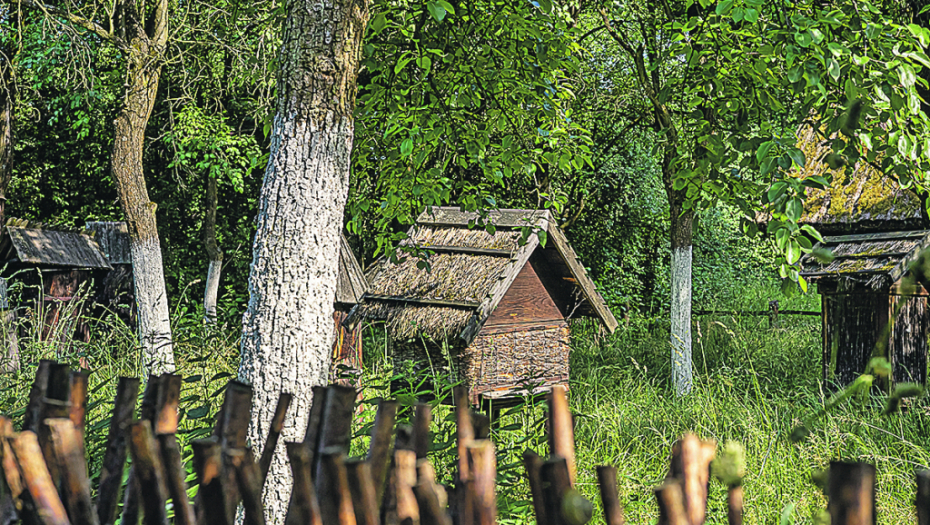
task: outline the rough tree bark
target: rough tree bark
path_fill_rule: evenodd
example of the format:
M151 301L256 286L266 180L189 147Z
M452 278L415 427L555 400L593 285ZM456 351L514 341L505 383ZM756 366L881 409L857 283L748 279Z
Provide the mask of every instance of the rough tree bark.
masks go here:
M152 375L174 371L173 350L162 258L155 214L156 205L149 199L143 171L143 154L145 131L155 100L161 69L161 60L167 41L167 0L159 0L154 7L150 33L146 31L144 20L136 11L134 2L123 2L124 15L123 38L128 45L124 51L127 62L127 86L122 107L114 122L115 137L111 169L117 184L121 206L128 224L138 316L138 330L146 370Z
M217 196L217 179L207 174L206 211L204 225L204 244L209 263L206 282L206 288L204 296L205 322L211 324L216 323L217 313L217 299L222 270L223 254L218 245L216 237L216 217L218 201Z
M6 191L12 176L13 150L13 114L14 90L12 57L14 52L12 41L8 40L9 44L0 49L0 235L5 221ZM6 294L6 283L0 283L3 290L0 299L0 336L2 344L6 349L6 355L0 358L0 372L16 371L20 366L18 342L14 325L15 319L13 312L8 309ZM15 26L16 12L12 10L6 13L0 13L9 17L11 26Z
M244 317L239 378L254 387L252 427L248 433L253 444L263 443L280 391L294 394L281 442L300 439L311 403L311 386L324 384L328 378L340 232L346 199L354 128L353 114L362 37L368 18L367 0L286 0L287 16L281 53L277 101L270 156L261 192L249 285L250 301ZM290 492L290 475L282 447L275 454L263 499L269 524L282 524Z
M149 374L159 374L175 370L162 258L155 216L156 205L149 198L143 170L143 152L146 127L154 105L168 33L168 0L149 0L145 1L119 0L100 9L91 2L73 7L84 8L94 15L109 15L101 21L85 18L79 13L35 0L21 0L21 5L54 18L65 24L88 31L117 48L125 61L125 90L121 107L114 121L114 142L111 160L111 171L116 181L121 207L128 224L138 316L138 328L144 366Z

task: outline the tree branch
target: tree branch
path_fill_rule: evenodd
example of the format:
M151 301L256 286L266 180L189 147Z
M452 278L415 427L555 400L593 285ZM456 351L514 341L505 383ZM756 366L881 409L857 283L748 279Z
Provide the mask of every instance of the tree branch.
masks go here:
M39 10L49 17L58 17L66 20L73 25L87 30L95 34L101 38L112 42L119 47L121 47L122 42L112 33L94 21L87 19L56 7L52 6L33 0L18 0L21 4L29 8Z

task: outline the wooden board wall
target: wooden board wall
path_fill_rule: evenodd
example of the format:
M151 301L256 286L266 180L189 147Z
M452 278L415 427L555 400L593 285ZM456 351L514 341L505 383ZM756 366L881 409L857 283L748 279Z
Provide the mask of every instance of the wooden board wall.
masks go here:
M892 343L890 356L893 369L893 379L894 383L907 382L926 383L928 343L927 331L930 326L930 313L927 306L927 296L910 297L902 296L891 296L890 307L892 313L899 302L903 304L896 317L891 338Z
M535 325L543 326L551 324L555 321L560 322L564 319L559 309L541 281L532 264L528 262L524 265L511 286L487 321L481 333L499 333L511 330L523 329Z
M823 339L824 343L824 362L827 373L825 379L843 385L849 384L865 371L872 354L876 342L888 320L889 295L880 293L857 293L841 294L825 294L823 303L825 319Z

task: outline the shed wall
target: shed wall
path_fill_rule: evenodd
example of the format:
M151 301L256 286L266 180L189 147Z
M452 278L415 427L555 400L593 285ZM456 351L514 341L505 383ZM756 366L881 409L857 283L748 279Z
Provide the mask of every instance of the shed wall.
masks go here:
M927 308L927 296L891 296L891 313L899 302L903 303L896 317L891 337L892 345L891 360L893 368L893 379L895 383L908 382L925 383L927 372L927 359L928 347L927 332L930 327L930 313Z
M837 293L823 295L823 314L825 318L823 339L824 343L824 364L825 378L841 385L849 384L864 372L883 328L887 324L889 308L889 295L881 293Z
M521 270L508 290L486 322L485 327L517 326L529 324L559 322L563 320L563 316L543 284L533 266L528 262Z

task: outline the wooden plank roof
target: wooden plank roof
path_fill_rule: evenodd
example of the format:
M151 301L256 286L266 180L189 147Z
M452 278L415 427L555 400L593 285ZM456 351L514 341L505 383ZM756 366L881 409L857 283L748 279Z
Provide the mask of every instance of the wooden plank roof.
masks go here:
M363 271L348 242L345 236L341 232L340 237L340 248L336 295L336 303L354 305L359 303L369 287Z
M52 266L97 269L110 269L111 267L97 242L88 234L77 231L16 227L8 225L5 229L2 241L0 241L0 252L9 260L43 266Z
M496 227L493 235L477 224L480 220L478 214L451 207L434 207L423 212L409 232L404 244L431 251L426 260L408 255L395 263L381 257L368 272L371 290L354 316L386 318L395 339L424 334L437 337L456 332L468 344L475 337L534 253L549 252L546 257L560 278L571 282L579 291L585 308L577 308L576 313L598 318L611 333L617 328L617 322L581 265L565 237L547 210L494 210L487 215L486 221ZM524 235L524 226L547 233L547 245L544 249L537 234Z
M86 228L94 232L94 238L100 246L107 259L110 264L132 264L129 233L127 223L122 221L87 221Z
M824 242L816 244L815 249L824 249L831 253L832 260L820 262L812 253L804 256L800 259L801 275L812 280L845 278L861 280L876 289L893 284L907 272L908 265L917 258L921 250L930 246L930 229L917 231L889 232L825 237Z

